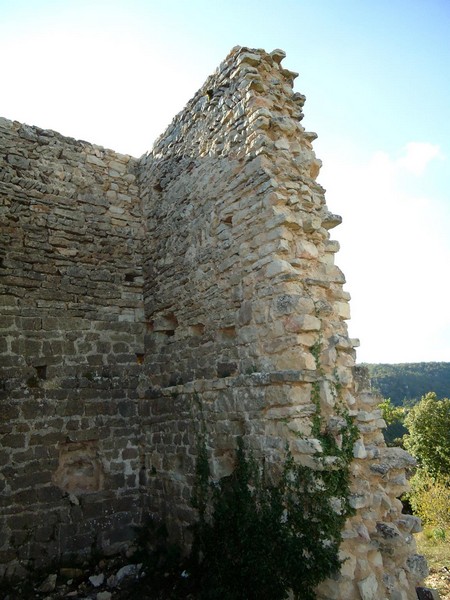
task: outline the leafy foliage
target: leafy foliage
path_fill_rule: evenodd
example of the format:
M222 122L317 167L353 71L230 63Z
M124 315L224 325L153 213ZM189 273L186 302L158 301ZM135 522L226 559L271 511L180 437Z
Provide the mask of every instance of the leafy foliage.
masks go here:
M201 491L194 497L201 516L194 530L192 574L200 581L199 599L207 600L281 600L287 597L288 590L292 589L296 598L311 600L315 598L314 589L321 581L340 568L338 552L343 524L350 511L348 500L348 465L343 461L333 470L316 471L294 463L292 456L288 452L280 479L276 484L268 480L264 468L259 466L250 454L248 458L241 439L237 451L236 468L232 475L215 484L211 490L212 515L208 520L204 492L204 482L199 482ZM197 472L204 473L203 467Z
M413 512L421 518L423 523L433 529L434 536L438 539L445 539L445 532L450 529L450 478L447 477L438 479L434 478L425 470L419 469L411 480L411 489L408 496Z
M403 407L394 406L390 398L386 398L377 406L382 412L382 416L388 426L394 423L399 421L403 421L405 410Z
M411 488L408 498L414 513L418 515L427 526L432 528L433 534L437 541L445 539L446 531L450 529L450 399L446 398L438 400L434 392L430 392L423 397L420 402L409 410L405 418L405 424L410 432L404 437L404 444L407 450L418 459L418 468L411 481Z
M434 392L430 392L423 397L418 404L409 410L404 422L410 433L404 437L404 445L411 454L418 459L420 466L426 470L430 475L435 477L450 476L450 399L438 400Z
M403 424L406 413L406 407L394 406L390 398L386 398L382 402L378 404L378 408L382 411L382 416L388 426L382 431L387 445L402 445L402 439L407 431Z

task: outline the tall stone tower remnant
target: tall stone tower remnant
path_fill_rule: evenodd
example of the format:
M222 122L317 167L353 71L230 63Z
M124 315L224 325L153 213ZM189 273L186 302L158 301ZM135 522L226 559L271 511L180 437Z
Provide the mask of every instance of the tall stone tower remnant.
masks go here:
M333 260L340 246L329 233L342 219L327 209L323 188L315 181L321 166L311 147L316 135L305 131L301 124L304 96L292 90L296 74L282 67L283 53L236 47L147 153L139 160L20 123L0 121L3 168L0 186L4 229L1 363L3 368L0 492L2 496L0 555L4 576L14 576L68 554L118 550L132 538L132 529L150 513L169 522L172 535L182 541L187 525L196 517L190 503L194 477L200 410L207 430L211 469L217 479L232 472L237 438L243 436L255 453L276 464L287 443L296 462L309 465L324 451L313 427L314 416L320 414L322 426L338 440L344 409L358 428L359 436L352 450L350 502L355 511L342 532L341 557L345 560L337 580L325 581L317 590L318 599L407 600L415 597L414 587L425 574L424 560L416 552L413 534L420 527L417 518L403 514L399 497L407 488L405 471L414 461L403 449L386 447L381 431L384 423L364 371L355 366L355 340L349 339L346 323L350 316L344 276Z

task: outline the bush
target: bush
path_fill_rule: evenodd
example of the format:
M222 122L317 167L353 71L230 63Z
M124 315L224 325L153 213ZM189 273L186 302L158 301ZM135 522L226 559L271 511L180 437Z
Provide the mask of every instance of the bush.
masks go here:
M418 515L426 526L433 528L435 539L445 539L445 531L450 529L450 477L442 478L437 479L424 470L420 468L411 479L411 490L408 496L413 512Z
M410 433L404 437L404 444L407 450L418 459L420 467L433 477L450 477L450 399L446 398L438 400L435 393L427 393L408 413L405 419L405 424Z

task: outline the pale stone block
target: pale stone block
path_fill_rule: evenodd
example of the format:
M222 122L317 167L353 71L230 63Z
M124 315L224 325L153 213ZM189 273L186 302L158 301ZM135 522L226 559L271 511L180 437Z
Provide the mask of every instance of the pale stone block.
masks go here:
M109 167L117 172L121 174L124 174L126 171L126 166L124 163L112 160L112 161L109 162Z
M290 146L289 141L284 137L277 139L275 143L275 147L279 150L289 150Z
M382 555L380 551L377 550L371 553L370 554L370 561L374 568L378 569L382 569L383 565L383 559Z
M351 318L350 311L350 307L348 303L346 302L336 302L335 305L335 309L339 317L343 319L343 320L347 320Z
M349 498L349 502L353 509L359 509L368 506L370 500L370 496L368 496L365 494L351 494Z
M320 384L320 396L323 401L330 406L334 406L336 399L336 395L334 391L330 382L328 381L321 381Z
M319 256L319 251L316 245L306 240L302 240L296 243L296 255L300 258L309 259L307 260L317 259Z
M266 276L269 278L275 277L278 275L289 273L296 274L298 273L296 269L292 267L290 263L284 260L279 259L275 259L268 264L266 268Z
M300 418L295 418L290 420L287 424L288 429L295 434L299 434L303 436L307 436L311 435L311 431L312 427L310 419Z
M367 452L365 448L365 446L362 440L359 440L354 444L353 449L353 454L354 458L361 459L365 459L367 456Z
M376 578L374 574L370 574L370 575L361 581L358 582L358 586L361 596L361 600L379 600L380 598L378 588L378 583Z
M357 530L358 536L360 537L367 542L370 542L371 540L369 532L365 524L363 523L362 523L358 525Z
M352 554L347 551L342 551L342 549L339 553L339 559L344 561L340 572L341 576L346 577L353 580L355 575L356 563L356 557Z
M378 409L371 412L363 411L359 411L356 417L358 421L365 422L369 422L380 419L381 411Z
M316 371L316 363L314 358L310 352L302 352L297 349L292 350L286 350L278 355L274 360L276 361L277 369L284 370L297 370L302 369Z
M309 416L315 413L317 409L315 405L311 403L309 404L304 404L297 406L286 406L270 408L265 414L266 418L273 419L283 419L302 416Z
M300 439L292 440L291 448L296 453L303 454L311 454L322 453L323 449L320 441L314 438L308 439Z
M316 317L312 315L304 314L302 315L296 315L286 319L285 323L285 327L287 331L298 333L312 331L319 331L321 328L321 321Z
M105 167L106 169L106 165L104 161L98 157L94 155L90 154L87 154L86 158L86 162L98 166Z

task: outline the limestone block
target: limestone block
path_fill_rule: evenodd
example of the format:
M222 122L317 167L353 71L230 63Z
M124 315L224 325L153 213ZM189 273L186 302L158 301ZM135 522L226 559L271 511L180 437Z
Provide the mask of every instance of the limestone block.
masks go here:
M297 333L300 333L306 331L319 331L321 328L321 321L316 316L305 314L300 315L294 315L285 320L285 325L286 331Z
M407 452L401 448L398 447L380 448L371 449L371 456L378 459L379 461L374 462L369 466L372 472L384 475L393 469L394 470L410 468L416 466L416 460Z
M429 572L427 564L426 559L423 555L413 554L408 558L406 562L408 570L419 582L428 576Z
M381 412L378 408L377 410L371 412L363 411L359 411L356 417L357 420L363 422L370 422L376 420L380 418Z
M422 526L420 518L413 515L402 514L400 518L395 522L398 528L409 533L418 533L422 530Z
M357 440L359 441L356 441L353 447L353 454L354 458L361 459L365 459L367 456L367 452L363 441L361 440Z
M284 260L280 259L275 259L270 262L266 268L266 277L271 278L284 274L293 274L297 275L298 271L288 262Z
M328 212L327 212L324 217L322 221L322 226L326 229L328 230L333 228L341 224L342 222L342 217L338 215Z
M107 166L103 160L97 156L91 154L87 154L86 158L86 162L101 167L106 167Z
M322 453L323 449L320 441L311 437L310 439L296 439L292 440L291 445L291 451L295 454L311 454Z
M278 354L274 360L276 360L276 368L282 370L301 370L303 369L311 371L315 371L316 367L316 362L313 355L309 352L302 352L297 349L292 350L286 350L282 353Z
M283 50L279 49L274 49L270 54L270 55L273 59L275 63L280 64L282 60L286 57L286 53Z
M284 314L289 314L293 312L297 313L310 314L314 313L315 307L314 303L311 299L300 294L289 294L285 293L276 297L273 303L273 307L274 313L279 315Z
M361 600L380 600L379 589L377 580L375 575L373 573L364 579L358 582L358 586L361 598Z
M337 313L340 318L346 320L350 319L350 307L348 303L346 302L336 302L335 305L335 309Z
M348 551L344 551L341 549L339 553L339 558L343 561L343 565L340 572L341 576L346 577L352 580L354 579L356 566L356 557Z
M360 509L365 507L369 505L370 503L370 495L358 493L355 493L350 495L349 500L350 505L355 509Z

